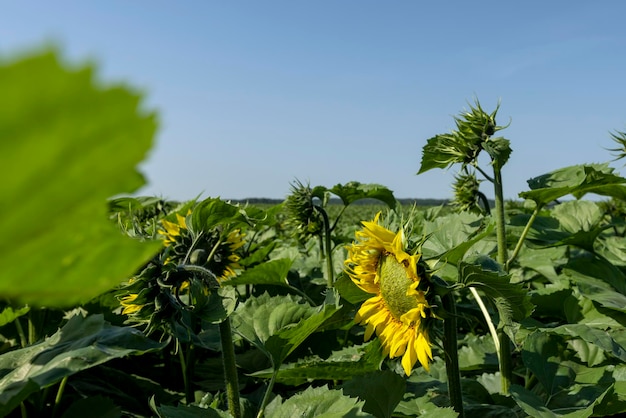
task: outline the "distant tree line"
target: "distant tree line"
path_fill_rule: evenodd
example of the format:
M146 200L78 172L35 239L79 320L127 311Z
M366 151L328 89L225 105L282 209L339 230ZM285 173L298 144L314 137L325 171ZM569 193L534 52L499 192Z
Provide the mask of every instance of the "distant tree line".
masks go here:
M397 199L403 206L406 205L426 206L428 207L445 205L451 202L447 199L419 198L401 198ZM231 200L233 203L274 205L282 203L283 199L261 198L247 198L245 199ZM368 205L383 204L383 203L375 199L362 199L352 203L356 205ZM328 204L340 204L341 200L338 198L331 198ZM493 205L492 200L489 205Z

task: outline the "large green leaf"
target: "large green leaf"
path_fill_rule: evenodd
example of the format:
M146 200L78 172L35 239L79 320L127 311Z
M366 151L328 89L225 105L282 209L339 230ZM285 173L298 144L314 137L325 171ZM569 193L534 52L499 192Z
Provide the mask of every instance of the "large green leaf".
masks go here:
M68 306L85 301L109 289L130 275L155 253L161 244L140 242L121 235L115 224L108 220L107 199L115 195L134 191L145 182L135 169L150 148L156 127L155 116L141 108L140 96L121 86L103 87L94 80L92 67L72 68L60 62L55 53L46 52L11 62L0 59L0 164L7 175L3 183L0 204L0 226L5 238L0 243L0 262L3 272L0 282L0 296L34 305Z
M406 383L404 378L397 374L389 370L370 373L356 378L343 383L343 393L352 397L357 397L365 402L363 410L379 418L390 418L397 405L401 401L406 390Z
M133 354L139 354L163 348L168 342L159 343L151 340L134 328L112 326L105 322L102 315L96 315L85 317L77 313L56 333L42 342L31 346L6 353L0 356L0 417L12 410L31 394L60 381L65 377L113 359Z
M626 296L624 293L617 291L616 287L624 288L625 283L620 281L624 277L623 273L609 264L603 262L603 260L594 258L579 258L569 263L563 271L566 276L569 277L583 296L592 300L607 308L626 313Z
M239 275L223 283L226 285L239 285L243 284L264 285L271 285L290 286L287 277L293 261L288 258L282 258L280 259L271 260L253 267L244 271Z
M428 235L428 239L424 243L422 247L424 259L436 259L446 263L457 265L471 247L493 232L495 223L477 215L466 212L450 214L436 219L432 222L425 222L424 227L424 233Z
M309 336L324 324L340 307L334 304L326 304L316 308L305 303L299 298L288 296L271 296L265 293L257 297L250 298L231 315L233 330L265 353L273 362L274 367L278 369L285 358Z
M604 397L610 390L610 388L605 390L601 395L584 407L573 407L567 409L574 409L574 411L563 414L558 413L548 408L538 396L521 386L516 385L512 385L510 391L511 395L516 402L530 417L537 418L586 418L592 415L596 406L601 403ZM563 411L561 408L559 412Z
M368 417L372 416L362 411L364 402L357 399L346 396L339 390L330 389L325 386L314 388L309 388L282 402L280 397L275 398L266 409L266 416L274 418L339 418Z
M587 193L594 193L600 195L613 197L624 200L626 199L626 179L614 174L614 170L606 164L592 164L590 165L578 165L562 168L528 180L528 184L531 190L526 192L521 192L519 196L526 199L530 199L542 206L562 197L570 194L579 199Z
M301 359L294 363L289 363L282 366L276 375L276 382L289 385L296 386L312 381L322 381L347 380L371 372L379 370L384 358L379 339L375 339L362 345L348 347L332 353L328 358L324 359L317 357ZM253 374L253 376L267 378L271 378L274 373L274 369L266 369Z
M385 203L391 208L395 208L397 203L392 191L384 186L376 184L364 184L354 181L343 184L338 184L328 190L338 196L346 206L358 200L367 198L380 200Z

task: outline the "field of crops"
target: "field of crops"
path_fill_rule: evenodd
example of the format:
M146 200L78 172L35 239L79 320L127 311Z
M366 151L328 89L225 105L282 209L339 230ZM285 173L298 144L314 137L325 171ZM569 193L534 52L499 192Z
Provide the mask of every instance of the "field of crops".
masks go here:
M11 104L0 121L2 165L9 176L3 187L1 256L4 269L0 282L0 416L21 417L368 417L587 417L626 414L626 179L607 163L569 166L530 179L518 202L504 202L502 168L510 158L511 144L497 133L496 112L486 113L478 103L455 119L457 130L430 138L422 150L420 173L452 167L458 170L453 201L446 205L422 206L399 203L385 185L358 183L313 186L291 179L291 194L279 204L235 203L214 197L175 203L153 196L129 197L144 182L134 169L149 150L155 130L154 117L140 108L138 95L124 87L99 87L89 70L66 68L51 51L0 65L0 100ZM614 133L616 160L626 157L626 133ZM495 200L488 203L482 191L491 186ZM586 200L591 193L603 200Z

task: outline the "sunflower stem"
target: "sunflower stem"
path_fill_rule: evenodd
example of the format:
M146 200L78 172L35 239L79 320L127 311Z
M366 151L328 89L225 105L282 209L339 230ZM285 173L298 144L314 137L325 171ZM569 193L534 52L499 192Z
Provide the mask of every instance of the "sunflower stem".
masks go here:
M275 368L265 393L259 409L258 413L256 417L258 418L262 418L264 415L265 409L269 400L269 397L272 392L277 374L278 374L279 368Z
M479 293L474 287L470 287L470 291L476 300L483 315L485 319L493 339L496 352L499 363L501 360L501 356L500 343L496 328L495 327L487 309Z
M68 376L65 376L61 381L58 388L53 407L52 416L52 418L54 418L57 416L59 407L61 403L64 391L68 378Z
M20 317L16 318L14 322L19 336L21 348L25 348L28 344L28 342L23 328L20 321Z
M457 334L457 321L456 306L453 292L448 292L442 299L443 307L448 315L444 321L444 334L443 343L445 356L447 377L448 381L448 390L451 405L458 414L459 418L463 418L464 416L462 392L461 388L460 371L458 359Z
M508 271L511 263L515 260L521 249L526 237L530 230L534 222L543 206L541 205L537 205L534 210L523 231L513 251L513 253L507 261L506 260L505 270Z
M177 340L178 350L181 368L181 372L183 379L184 388L185 394L185 398L187 405L193 403L195 399L193 391L191 385L191 379L190 362L192 353L191 352L192 346L190 345L187 351L187 355L185 356L183 345Z
M327 274L327 288L332 288L334 285L334 275L332 258L331 235L331 228L329 224L329 220L328 216L326 212L322 207L315 205L314 208L322 215L324 222L324 246L326 262Z
M241 413L239 397L238 378L232 334L230 319L228 316L225 320L219 323L219 327L222 351L225 381L227 396L228 406L230 414L235 418L241 418Z
M507 262L507 243L506 239L503 188L501 172L500 167L496 164L493 165L494 177L495 209L497 247L497 260L506 270ZM501 389L503 394L508 394L512 378L512 369L510 347L510 340L507 334L501 328L498 332L499 342L501 352L500 361L501 383Z

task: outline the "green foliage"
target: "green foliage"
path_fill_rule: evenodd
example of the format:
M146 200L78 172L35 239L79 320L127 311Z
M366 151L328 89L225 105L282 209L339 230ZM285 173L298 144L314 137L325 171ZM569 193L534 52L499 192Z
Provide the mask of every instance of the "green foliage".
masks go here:
M61 381L65 377L96 366L112 359L134 354L136 355L163 348L166 343L160 343L150 340L136 330L126 327L116 327L106 323L100 314L87 317L75 313L59 331L44 341L21 349L15 350L0 356L0 368L3 372L0 378L0 415L5 415L31 394L42 389Z
M290 418L294 417L311 418L341 418L364 417L372 416L362 411L364 403L356 399L345 396L341 391L330 389L326 387L320 387L318 388L309 388L290 398L282 402L278 397L268 406L267 415L276 418Z
M591 165L578 165L562 168L528 180L530 191L520 193L520 197L535 201L537 205L545 205L555 200L571 194L578 199L589 193L618 198L626 201L626 179L614 174L614 169L605 164L593 164Z
M178 203L154 197L125 197L144 183L135 168L150 147L156 119L140 107L140 97L125 87L103 87L94 81L92 67L73 68L59 61L56 52L45 52L12 62L0 61L0 103L5 105L0 121L3 167L13 174L5 181L2 223L7 238L0 246L5 269L0 284L0 415L76 417L88 410L93 416L226 417L232 416L303 417L457 417L462 411L454 400L461 396L466 416L590 417L626 414L626 180L607 164L583 164L559 169L529 180L529 190L519 195L527 201L503 205L501 170L511 156L511 141L493 135L503 127L477 103L455 119L456 130L429 139L423 149L420 172L460 164L463 174L457 177L455 206L419 207L401 204L387 187L354 181L329 187L295 184L286 202L268 207L227 202L215 197ZM407 377L400 361L401 348L392 359L378 335L364 342L365 329L354 318L362 303L377 294L364 292L344 271L347 247L364 221L371 221L379 211L392 230L403 228L402 245L420 254L419 275L425 281L414 291L429 291L428 330L433 356L429 371L416 366ZM496 196L494 214L478 188L485 181L493 183ZM457 320L456 336L442 332L441 320ZM509 392L505 392L503 357L513 370ZM486 153L494 176L480 168L478 158ZM605 202L579 200L588 193L612 198ZM459 373L448 366L456 353ZM623 146L622 132L612 138ZM455 310L441 302L455 301ZM559 201L570 194L577 200ZM66 312L52 308L78 308Z

